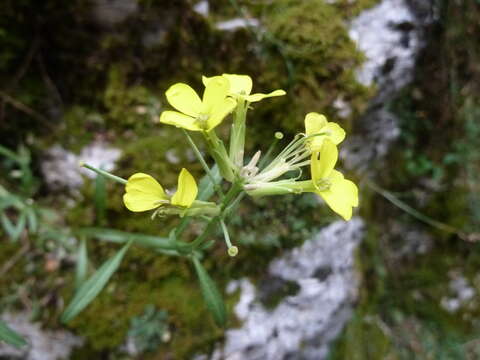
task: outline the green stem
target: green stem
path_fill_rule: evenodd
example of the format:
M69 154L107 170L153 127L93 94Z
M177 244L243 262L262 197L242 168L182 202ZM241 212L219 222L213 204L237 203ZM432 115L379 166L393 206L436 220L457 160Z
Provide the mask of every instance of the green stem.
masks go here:
M231 248L232 246L230 238L227 227L224 221L225 220L220 220L220 222L224 236L225 242L227 246L227 248Z
M190 243L184 244L184 242L178 251L182 251L182 249L185 249L187 253L191 253L202 245L206 239L209 234L213 231L215 223L220 219L216 217L209 222L204 230L195 240Z
M246 115L248 107L248 103L243 98L239 97L237 100L237 107L235 112L232 130L230 146L230 159L239 169L243 166L245 138L246 128L245 121L246 123Z
M232 211L236 208L239 203L243 198L246 194L243 190L224 211L224 217L228 217Z
M222 201L221 208L222 211L221 216L223 217L226 209L233 199L237 197L240 193L242 191L243 185L242 181L241 181L236 180L233 184L225 196L224 200Z
M216 181L210 169L201 153L191 137L186 130L182 128L182 130L198 159L202 165L207 175L210 179L212 183L213 185L214 183L214 188L221 200L225 197L219 186L215 186Z
M225 180L232 182L234 178L233 167L226 150L222 140L218 138L214 130L207 131L203 132L208 146L208 150L218 166L220 173Z
M280 132L276 132L275 135L275 137L273 141L269 147L266 153L260 161L258 165L259 170L263 170L264 167L270 158L272 153L276 146L280 139L281 140L283 138L283 134Z
M381 188L377 185L370 181L367 181L367 185L373 190L382 196L393 204L407 213L421 221L426 223L431 226L443 231L456 234L462 238L464 234L458 229L433 219L423 214L402 201L389 192Z
M103 176L107 178L122 184L125 185L127 182L128 181L124 179L115 175L109 173L105 171L94 167L81 161L80 163L79 161L79 165L97 173L98 174Z
M234 199L242 192L243 187L241 181L235 181L225 196L222 202L221 207L222 210L220 215L216 217L211 219L204 230L195 240L190 243L180 245L179 251L183 251L187 253L191 253L200 247L206 240L208 235L213 231L215 223L219 221L223 222L226 217L227 217L228 213L229 206ZM178 229L175 233L176 237L178 236L179 232ZM183 231L184 227L180 230ZM182 222L179 226L182 226Z

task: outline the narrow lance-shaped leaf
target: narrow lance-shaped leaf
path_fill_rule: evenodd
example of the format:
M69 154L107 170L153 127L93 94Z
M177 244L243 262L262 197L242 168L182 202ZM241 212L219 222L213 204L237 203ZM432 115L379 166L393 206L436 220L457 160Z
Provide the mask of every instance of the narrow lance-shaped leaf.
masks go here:
M117 230L97 227L87 227L76 230L76 233L82 236L93 237L100 240L122 244L132 240L138 245L153 248L157 248L174 249L168 239L168 238L150 235L133 233L125 232Z
M30 233L34 234L37 232L38 226L38 221L37 214L34 207L28 207L26 210L27 219L28 223L28 228Z
M27 343L24 338L13 330L8 326L1 320L0 321L0 340L5 342L18 348L19 348L27 344Z
M216 323L220 326L224 326L226 322L227 317L225 305L222 297L215 284L208 274L207 272L200 262L196 257L193 257L193 261L195 268L200 284L203 296L206 303L207 307L212 314Z
M111 277L118 268L125 254L133 241L130 241L115 255L103 264L89 279L84 282L75 294L73 299L65 310L61 317L61 322L67 322L71 320L81 312L86 306L90 304L105 286Z
M23 211L19 217L16 224L14 226L13 224L4 212L1 215L1 222L4 229L5 230L12 241L17 241L25 227L26 223L26 215Z
M76 290L78 290L84 282L86 278L88 265L88 256L86 243L86 239L82 237L78 250L76 262L75 286Z

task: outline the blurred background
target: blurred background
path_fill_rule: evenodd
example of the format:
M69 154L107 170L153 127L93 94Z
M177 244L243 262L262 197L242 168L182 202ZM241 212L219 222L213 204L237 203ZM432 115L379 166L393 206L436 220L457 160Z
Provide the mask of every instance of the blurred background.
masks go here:
M30 343L19 349L0 343L0 359L54 360L59 359L279 359L480 359L480 275L480 236L480 0L175 0L2 0L0 15L0 317ZM347 140L340 145L341 170L360 187L360 206L351 222L344 222L311 194L245 200L230 223L232 239L240 249L239 256L229 259L220 240L204 263L225 296L230 315L226 330L216 327L203 302L190 262L133 247L104 291L83 313L66 326L58 320L74 291L76 261L81 242L74 230L80 227L93 226L165 236L177 219L151 221L147 215L127 212L122 203L123 188L77 167L80 159L126 178L135 172L147 172L172 189L180 167L187 167L198 179L203 172L179 130L158 123L159 112L169 108L163 93L172 83L185 82L201 92L201 77L225 73L249 74L254 80L254 93L284 88L288 96L263 100L249 112L247 154L267 149L276 130L285 133L285 142L302 129L306 112L322 112L347 130ZM114 244L85 239L92 269L100 264L119 248ZM186 235L193 236L199 230L192 227ZM227 136L228 125L218 131Z

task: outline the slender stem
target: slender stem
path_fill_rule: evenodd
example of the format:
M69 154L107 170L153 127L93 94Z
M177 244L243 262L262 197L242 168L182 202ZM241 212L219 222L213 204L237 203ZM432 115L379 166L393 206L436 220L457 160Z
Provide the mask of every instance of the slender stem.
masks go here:
M223 217L225 210L230 203L234 198L238 196L238 195L242 190L242 185L243 185L241 181L237 181L235 182L234 182L230 189L227 193L221 205L222 212L221 215Z
M225 210L224 213L224 217L228 217L230 214L236 207L246 194L243 190L232 202Z
M190 243L182 243L182 245L181 249L185 248L188 252L192 252L200 246L206 239L209 234L213 231L215 223L219 220L217 216L209 222L203 232L194 240Z
M272 160L270 164L263 169L262 172L265 172L275 167L279 161L280 161L290 154L292 152L298 149L299 146L303 145L304 139L300 139L302 135L298 134L297 134L291 142Z
M224 221L224 220L221 219L220 222L224 236L225 242L228 248L232 247L232 245L228 231L227 227Z
M216 222L219 221L223 222L225 217L228 215L228 206L242 191L242 181L235 181L225 196L222 202L221 207L222 211L220 215L211 219L207 226L201 234L194 240L190 243L186 244L182 244L181 248L178 250L184 249L188 252L192 252L196 249L200 247L205 241L207 237L213 229ZM178 236L179 232L176 231L175 235ZM184 227L180 230L183 231ZM182 226L182 222L179 226Z
M367 185L373 190L382 196L396 206L419 220L424 222L431 226L446 232L450 233L454 233L458 235L463 233L459 229L443 223L433 219L423 214L402 201L389 192L381 188L377 185L370 181L367 181Z
M203 134L207 143L208 150L218 166L221 176L226 180L231 182L234 180L233 165L228 155L224 144L222 140L218 138L216 134L214 129L208 131L204 131Z
M283 134L279 133L275 133L275 136L273 142L272 142L263 158L260 161L258 167L262 171L264 167L270 158L272 153L279 141L279 140L283 138ZM280 136L276 135L279 134L280 134Z
M103 176L107 178L117 182L125 185L127 182L128 181L124 179L115 175L109 173L105 171L94 167L90 165L83 162L80 162L79 165L97 173L98 174Z
M186 130L182 128L182 130L188 141L193 150L204 169L207 175L210 179L213 185L215 190L220 198L223 199L225 195L223 193L220 188L220 187L215 185L215 179L211 170L207 164L203 156L196 145L191 137Z
M241 168L243 165L244 152L245 136L246 128L245 124L246 120L246 115L249 103L245 101L241 96L237 100L237 106L234 118L232 130L229 155L231 160L237 167Z

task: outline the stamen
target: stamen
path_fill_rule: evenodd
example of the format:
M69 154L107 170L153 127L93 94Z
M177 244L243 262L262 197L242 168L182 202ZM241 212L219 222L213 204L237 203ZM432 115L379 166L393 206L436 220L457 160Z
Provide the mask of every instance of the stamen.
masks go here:
M201 113L197 115L196 122L200 128L201 127L202 129L206 129L208 125L207 122L209 118L209 116L210 115Z

